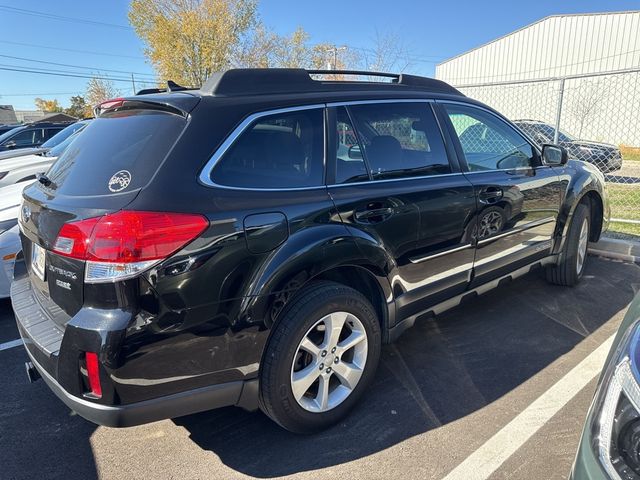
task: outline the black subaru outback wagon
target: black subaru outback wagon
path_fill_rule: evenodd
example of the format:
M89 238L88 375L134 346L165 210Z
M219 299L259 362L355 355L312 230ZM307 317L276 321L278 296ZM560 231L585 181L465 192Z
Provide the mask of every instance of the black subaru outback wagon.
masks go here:
M24 258L17 262L11 294L17 322L31 361L26 366L31 378L41 376L61 400L86 419L109 426L128 426L229 405L261 409L283 427L295 432L312 432L337 422L357 402L375 374L382 343L393 341L419 318L437 313L541 266L553 284L574 285L583 274L588 240L596 241L609 220L602 174L587 164L567 160L566 151L550 144L540 148L501 115L440 81L408 75L381 74L378 81L328 81L322 72L293 69L246 69L218 73L198 90L171 88L102 103L99 114L40 180L25 190L20 219Z

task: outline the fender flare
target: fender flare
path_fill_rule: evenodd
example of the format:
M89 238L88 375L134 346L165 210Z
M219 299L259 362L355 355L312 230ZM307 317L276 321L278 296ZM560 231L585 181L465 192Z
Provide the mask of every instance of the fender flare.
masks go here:
M269 329L273 323L272 308L275 302L281 303L278 313L287 301L291 298L306 284L324 273L337 268L350 267L364 269L374 278L383 295L388 307L387 318L395 320L395 303L385 266L389 264L389 256L372 238L366 239L364 235L355 236L343 225L323 225L309 228L299 231L272 253L251 281L252 288L249 295L243 298L240 310L240 316L255 322L261 322Z
M603 209L603 216L602 223L603 231L608 221L608 206L603 183L593 174L587 170L575 169L575 175L572 175L564 193L558 217L555 238L553 254L561 254L565 243L571 221L577 207L585 196L593 192L598 195L602 203Z

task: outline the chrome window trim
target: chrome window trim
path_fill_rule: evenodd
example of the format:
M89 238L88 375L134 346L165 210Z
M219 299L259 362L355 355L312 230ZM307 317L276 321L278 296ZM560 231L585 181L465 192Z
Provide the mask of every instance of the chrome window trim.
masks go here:
M237 187L218 184L211 179L211 174L217 163L235 142L254 121L266 116L315 109L323 109L342 106L387 103L417 103L432 104L438 101L434 99L416 98L400 98L396 99L358 100L305 105L273 109L254 113L246 117L226 138L202 168L198 177L198 182L205 186L231 190L246 191L272 192L318 190L326 188L352 186L376 183L382 183L433 178L439 178L447 176L462 175L470 172L454 172L446 174L431 175L367 181L329 185L325 183L319 186L276 188L244 187ZM324 169L326 174L327 153L325 150L323 161ZM474 105L464 102L450 102L465 105ZM443 136L441 128L439 133ZM437 116L432 112L437 121Z
M396 103L433 103L436 101L433 99L417 98L413 99L407 98L400 98L398 99L391 99L369 100L357 100L349 101L333 102L329 102L325 105L328 107L335 107L355 105L379 104Z
M253 122L263 117L300 111L326 108L326 104L323 103L275 109L254 113L246 117L226 138L201 170L198 179L200 183L206 186L215 187L233 190L250 191L280 191L311 190L325 188L324 181L324 172L323 175L323 184L318 186L279 188L241 187L228 186L215 183L211 178L212 171L218 162L235 142ZM323 151L323 166L326 161L326 152ZM324 130L325 117L323 112L323 135L325 135ZM324 143L326 146L326 138Z

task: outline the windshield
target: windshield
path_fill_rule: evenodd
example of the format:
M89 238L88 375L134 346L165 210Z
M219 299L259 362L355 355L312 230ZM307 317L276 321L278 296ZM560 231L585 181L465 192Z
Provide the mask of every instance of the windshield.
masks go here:
M49 150L44 155L48 157L57 157L61 155L67 147L80 133L86 125L85 124L70 135L61 142Z
M16 132L18 128L23 128L21 127L17 127L13 129L12 129L1 135L0 136L0 144L1 144L6 140L12 136Z
M50 148L54 147L58 145L68 138L77 131L80 130L86 126L88 122L87 120L81 121L68 126L56 134L51 138L40 146L43 148Z

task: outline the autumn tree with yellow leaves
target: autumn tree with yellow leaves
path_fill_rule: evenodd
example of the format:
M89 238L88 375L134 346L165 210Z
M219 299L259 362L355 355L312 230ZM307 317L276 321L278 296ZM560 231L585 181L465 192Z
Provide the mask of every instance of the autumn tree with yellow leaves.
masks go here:
M145 44L145 55L155 69L162 84L168 79L185 86L201 86L212 73L230 68L250 67L326 68L333 55L334 44L310 44L308 34L301 26L289 35L278 35L259 21L256 0L132 0L129 12L129 19L136 32ZM343 53L337 63L336 68L348 68L355 63L354 57Z

